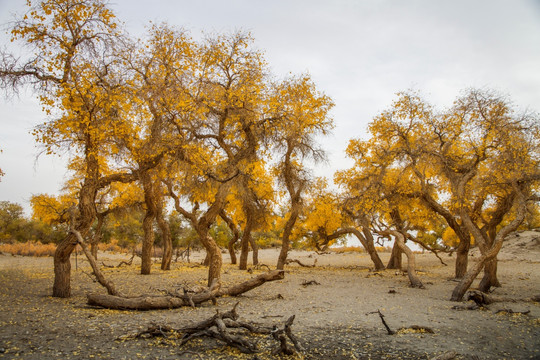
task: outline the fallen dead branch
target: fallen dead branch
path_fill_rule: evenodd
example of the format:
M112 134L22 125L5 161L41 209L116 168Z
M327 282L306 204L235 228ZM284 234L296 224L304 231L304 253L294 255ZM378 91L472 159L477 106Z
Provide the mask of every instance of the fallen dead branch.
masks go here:
M318 259L315 259L314 264L311 265L302 263L300 260L296 259L287 259L285 263L286 264L296 263L301 266L304 267L313 268L316 266L317 262Z
M195 306L208 301L214 301L221 296L237 296L255 288L267 282L284 279L284 270L275 270L258 275L251 279L223 290L215 284L201 292L195 293L191 293L184 291L183 295L178 293L163 295L144 295L136 297L128 297L100 294L87 294L87 301L88 305L101 307L111 309L136 310L144 310L167 309L177 308L185 306Z
M311 281L304 280L306 281L303 281L301 285L305 287L311 285L321 285L320 283L315 280L309 280Z
M117 265L109 265L102 262L102 266L109 268L119 268L124 265L129 266L131 266L136 255L136 254L135 250L134 250L131 257L128 261L123 260Z
M394 331L390 329L390 328L386 322L383 315L380 310L378 310L376 311L367 313L366 315L373 314L378 314L383 324L386 329L388 335L394 335L395 333Z
M530 310L522 311L515 311L512 309L501 309L497 311L494 313L499 314L510 314L527 315L531 312Z
M431 360L450 360L454 359L459 355L454 351L449 351L439 355L432 358L429 359Z
M163 326L153 325L142 331L135 334L121 336L118 340L126 340L138 338L160 337L181 339L180 346L184 345L192 339L203 337L209 337L214 338L225 343L229 346L239 349L242 353L253 354L261 351L258 347L258 341L253 339L253 334L265 335L269 335L280 344L272 351L273 355L283 354L288 355L304 351L298 340L292 332L292 327L295 317L294 315L289 318L282 327L275 325L271 327L247 322L239 320L239 315L236 310L239 303L236 303L232 309L223 313L217 311L215 315L207 319L190 326L178 329L173 329L167 326Z
M479 306L484 306L499 302L537 302L540 300L540 296L534 296L530 298L513 298L497 296L492 294L488 294L477 290L472 290L467 293L467 300L471 300L475 302Z

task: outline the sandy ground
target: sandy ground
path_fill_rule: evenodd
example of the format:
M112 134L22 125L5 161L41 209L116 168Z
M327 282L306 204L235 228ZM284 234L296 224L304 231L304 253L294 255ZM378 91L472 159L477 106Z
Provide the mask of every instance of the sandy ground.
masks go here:
M217 309L227 311L238 301L241 319L267 325L283 323L290 315L296 314L293 330L306 350L302 355L292 358L321 359L428 359L455 350L458 359L540 359L540 304L526 301L497 303L487 309L463 310L469 303L455 303L448 300L455 283L452 279L454 257L442 257L450 266L444 266L431 254L418 254L419 275L426 286L425 290L409 288L406 274L392 270L372 273L369 257L365 254L354 253L319 255L313 252L292 251L289 257L310 264L317 260L316 268L304 268L294 264L289 266L284 280L268 283L237 298L220 298L217 306L208 304L195 308L139 312L105 310L87 307L85 293L104 291L91 280L89 266L80 255L72 260L72 299L59 299L50 297L53 277L52 258L31 258L0 255L0 359L86 359L91 358L114 359L255 359L274 358L268 353L273 345L270 339L261 338L260 343L265 352L255 355L244 355L211 339L194 340L180 348L173 340L164 342L158 339L115 340L124 335L142 330L153 324L166 325L179 328L212 316ZM540 233L531 232L510 238L500 257L499 277L503 286L494 291L495 295L517 298L527 298L540 294ZM152 275L138 276L138 265L105 270L106 275L124 292L129 294L156 293L161 290L205 284L206 269L198 264L204 255L199 253L191 257L191 263L176 262L170 272L161 271L156 263ZM223 281L225 285L245 280L261 272L255 269L252 275L231 265L224 265ZM378 315L369 313L381 310L392 330L414 326L431 327L433 334L407 331L388 336ZM260 261L265 264L275 265L278 249L261 250ZM116 264L127 255L100 254L101 260L108 264ZM303 286L302 282L314 280L320 285ZM528 313L524 315L498 311L503 309ZM229 256L224 253L224 264L229 262ZM380 254L385 262L390 254Z

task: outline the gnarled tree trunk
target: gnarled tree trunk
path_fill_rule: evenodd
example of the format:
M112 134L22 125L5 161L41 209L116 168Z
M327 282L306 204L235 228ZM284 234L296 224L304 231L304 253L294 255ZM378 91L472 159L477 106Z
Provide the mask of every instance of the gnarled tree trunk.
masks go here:
M455 273L455 279L461 279L466 274L468 266L468 260L470 245L470 237L465 238L461 238L456 252Z

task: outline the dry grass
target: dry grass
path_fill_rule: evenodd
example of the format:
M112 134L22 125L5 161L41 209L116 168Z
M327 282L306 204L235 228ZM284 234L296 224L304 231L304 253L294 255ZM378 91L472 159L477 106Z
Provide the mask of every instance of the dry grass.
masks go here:
M14 255L29 256L38 257L53 256L57 245L51 243L49 244L43 244L40 242L27 242L25 243L0 244L0 252L4 253L8 253Z

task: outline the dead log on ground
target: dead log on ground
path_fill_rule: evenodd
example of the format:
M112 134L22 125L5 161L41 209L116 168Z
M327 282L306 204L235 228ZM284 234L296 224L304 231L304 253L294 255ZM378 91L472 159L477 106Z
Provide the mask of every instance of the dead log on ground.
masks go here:
M284 279L284 270L276 270L261 274L251 279L223 290L214 285L202 292L191 294L187 293L181 294L155 295L144 295L136 297L125 297L100 294L87 294L87 303L92 306L97 306L110 309L135 310L145 310L168 309L177 308L185 306L195 306L208 301L215 301L215 299L226 295L231 296L237 296L255 288L267 282Z

